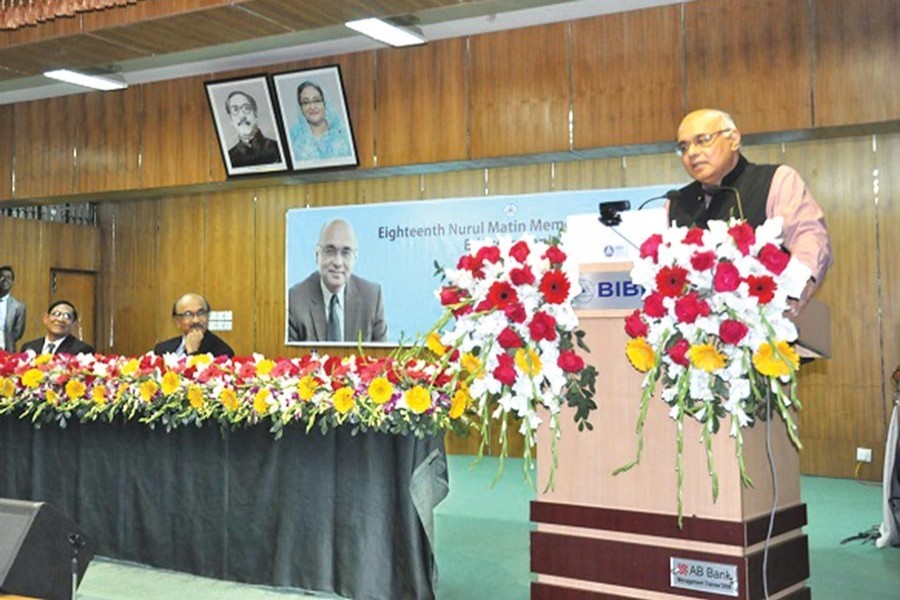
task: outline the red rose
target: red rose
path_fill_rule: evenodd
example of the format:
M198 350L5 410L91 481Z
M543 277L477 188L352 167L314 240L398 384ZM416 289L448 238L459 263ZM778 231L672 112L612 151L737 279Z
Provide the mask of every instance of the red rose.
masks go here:
M689 366L689 360L687 357L687 353L690 347L689 343L684 338L680 338L668 348L667 353L675 363L684 366Z
M327 375L333 376L340 366L341 365L342 357L338 356L330 356L326 361L323 367Z
M742 322L731 319L726 319L720 324L719 331L719 336L724 343L735 345L739 343L744 338L748 332L748 327Z
M766 304L773 299L776 286L774 279L768 276L748 276L747 281L749 288L749 294L757 298L759 304Z
M711 251L696 253L690 258L691 266L698 271L705 271L712 268L715 264L715 253Z
M564 371L570 373L576 373L582 370L585 365L584 360L573 351L571 350L562 350L558 358L557 365Z
M494 282L489 289L487 300L491 308L497 308L501 309L511 303L517 302L518 298L516 290L508 283L504 282Z
M475 258L483 263L484 262L497 263L500 258L500 249L496 246L486 246L479 249L476 253Z
M510 279L514 285L530 285L535 282L535 278L529 266L511 269L510 274Z
M656 282L659 293L664 297L675 297L679 296L683 293L686 283L688 273L685 268L677 266L671 266L662 267L656 276Z
M457 264L457 269L466 270L470 271L475 279L481 279L485 276L482 269L483 265L483 260L477 259L470 255L464 255L459 260Z
M703 230L697 227L693 227L689 229L683 240L683 244L689 244L698 245L702 246L703 242Z
M516 302L507 305L503 310L507 318L514 323L524 323L527 318L523 304Z
M440 295L440 301L443 306L460 303L463 298L463 294L461 290L455 286L447 287L446 286L441 288Z
M512 385L516 379L516 374L513 358L506 354L499 354L498 359L499 365L494 369L492 373L495 379L506 385Z
M507 327L498 335L497 340L501 347L506 349L513 348L520 348L524 344L521 338L511 327Z
M728 231L741 253L745 255L749 253L750 246L755 242L755 231L748 223L743 222L730 228Z
M625 331L631 338L644 337L648 334L649 329L647 324L642 320L640 310L636 310L625 318Z
M555 319L545 312L539 311L533 317L529 327L529 331L532 339L536 342L541 340L554 341L557 336Z
M555 245L549 247L543 256L543 258L547 258L552 264L559 264L564 262L566 258L566 254Z
M696 292L690 292L681 298L677 299L675 305L675 313L677 320L681 323L692 323L700 316L707 316L711 310L705 301L700 300Z
M541 278L540 289L547 303L554 304L559 304L565 301L568 296L570 285L568 279L561 271L555 270L550 270Z
M509 254L516 260L520 263L524 263L530 253L530 249L525 241L519 241L511 247Z
M652 257L654 263L658 262L658 249L662 242L662 234L653 234L642 243L640 247L640 257L645 258Z
M644 313L653 318L663 318L667 313L667 311L663 304L663 298L658 292L653 292L644 299Z
M766 244L760 251L758 258L759 262L763 264L768 270L776 275L780 275L787 266L791 256L773 244Z
M728 292L735 291L739 286L741 282L741 277L739 272L733 263L723 261L718 263L714 276L713 284L716 292Z

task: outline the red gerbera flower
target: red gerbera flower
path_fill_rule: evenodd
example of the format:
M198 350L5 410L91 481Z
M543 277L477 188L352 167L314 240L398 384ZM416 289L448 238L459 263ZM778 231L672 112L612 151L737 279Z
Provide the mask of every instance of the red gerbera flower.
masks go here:
M568 296L570 285L568 280L564 273L558 270L550 270L541 278L540 289L547 303L554 304L560 304L564 302Z
M660 294L664 297L675 297L680 296L683 292L686 284L688 272L683 267L677 266L670 266L662 267L657 274L656 279L657 288Z
M764 275L759 277L753 276L748 276L747 281L749 288L749 294L757 298L759 304L766 304L774 298L774 294L776 287L776 283L772 277Z
M494 282L489 289L487 301L491 308L495 308L502 309L510 304L518 301L517 293L513 286L506 282Z

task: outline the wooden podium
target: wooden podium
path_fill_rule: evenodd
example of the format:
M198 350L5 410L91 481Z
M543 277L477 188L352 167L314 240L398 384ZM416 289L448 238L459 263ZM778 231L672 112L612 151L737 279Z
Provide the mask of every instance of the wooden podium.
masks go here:
M726 421L712 442L719 481L719 499L714 503L699 422L685 422L683 528L677 525L676 426L668 414L668 406L657 398L651 399L644 431L644 449L641 464L615 477L612 471L634 459L637 446L636 428L643 375L632 368L623 352L627 341L622 318L634 309L579 310L579 316L590 352L584 358L598 369L596 409L590 420L595 430L579 432L568 414L563 415L556 488L532 501L531 570L536 576L531 588L531 600L592 600L622 598L763 598L763 552L773 500L773 483L766 450L766 423L758 421L752 429L744 429L744 461L755 488L742 486L734 445ZM809 575L808 542L801 528L807 523L806 508L800 499L799 455L788 439L782 420L776 415L771 421L771 444L777 484L777 500L774 527L768 550L768 589L770 599L798 599L811 597L805 582ZM542 428L538 436L538 484L545 485L551 465L549 428ZM630 263L584 266L581 272L629 269Z

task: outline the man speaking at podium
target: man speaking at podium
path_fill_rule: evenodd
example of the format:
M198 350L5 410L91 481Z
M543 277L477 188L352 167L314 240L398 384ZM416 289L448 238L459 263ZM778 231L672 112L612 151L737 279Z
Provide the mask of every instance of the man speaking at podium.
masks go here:
M821 282L833 259L823 213L798 173L787 165L758 165L748 162L740 152L742 135L730 115L720 110L701 109L687 114L678 128L676 149L685 170L695 181L680 190L668 207L668 221L677 225L706 227L709 220L727 220L732 217L743 217L753 228L760 225L769 217L782 216L784 221L784 245L791 254L810 270L810 278L800 298L791 302L790 314L795 317L809 300Z

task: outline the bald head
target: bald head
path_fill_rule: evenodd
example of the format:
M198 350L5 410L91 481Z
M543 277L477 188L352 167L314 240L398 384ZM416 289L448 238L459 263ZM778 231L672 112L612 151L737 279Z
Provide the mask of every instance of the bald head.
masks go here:
M202 295L194 293L186 293L177 300L173 306L172 313L178 327L185 333L187 333L192 330L199 330L203 332L207 331L210 306Z
M355 261L357 250L357 241L355 233L350 223L342 219L335 219L330 221L322 228L316 248L316 258L322 282L333 293L339 292L350 278Z
M741 143L741 134L729 113L715 109L700 109L692 112L685 116L678 128L677 141L684 169L692 178L704 184L713 185L720 185L723 178L737 165Z

